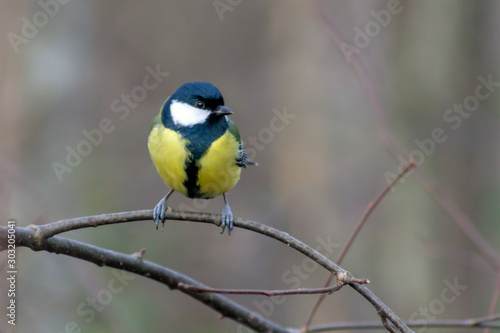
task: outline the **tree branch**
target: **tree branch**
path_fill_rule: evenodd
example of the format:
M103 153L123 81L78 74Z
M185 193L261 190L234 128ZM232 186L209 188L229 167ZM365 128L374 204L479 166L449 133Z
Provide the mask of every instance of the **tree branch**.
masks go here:
M387 330L392 333L397 333L392 327L389 322L388 322L386 317L382 316L382 323L383 327Z
M28 247L36 251L43 251L70 256L94 263L99 266L105 266L127 271L140 275L159 282L167 286L171 289L177 289L180 283L201 287L206 287L199 282L178 272L140 258L136 255L128 255L58 236L54 236L45 240L40 244L36 244L34 228L15 228L17 245ZM290 333L290 330L253 312L233 301L223 296L212 294L205 294L178 289L182 292L205 304L225 317L230 318L258 332Z
M152 220L152 210L142 210L136 211L106 214L62 220L44 225L32 225L28 226L34 230L34 246L38 246L45 240L54 235L69 231L90 227L137 221ZM332 262L317 251L286 233L268 226L252 221L239 218L234 218L234 226L256 232L277 240L309 257L328 270L335 273L335 275L340 276L346 275L347 271ZM168 209L165 215L165 220L183 221L187 221L213 224L220 227L221 220L221 216L217 214L194 212L179 211Z
M153 210L142 210L70 219L39 226L30 225L24 228L16 227L16 240L19 246L25 246L37 251L44 250L50 252L64 254L92 262L100 266L107 266L125 270L153 279L168 285L172 289L176 289L180 282L203 288L208 288L196 281L179 273L144 260L132 255L127 255L71 240L54 235L64 232L88 227L136 221L152 220ZM291 332L271 321L256 317L255 313L220 295L200 293L184 290L185 293L211 307L222 314L258 331L265 332ZM339 277L341 282L354 278L345 270L309 246L284 232L253 221L238 218L234 220L235 227L246 229L275 239L305 255ZM402 332L412 332L400 318L372 292L366 286L353 283L347 283L373 305L379 315L385 317ZM221 219L220 215L203 213L168 210L166 214L166 220L188 221L210 223L219 226ZM6 232L6 227L0 227L0 234Z
M500 314L497 314L489 316L462 320L444 320L428 321L424 320L408 321L406 323L409 327L416 328L473 328L487 328L500 329L500 324L491 322L500 320ZM355 330L381 329L385 328L384 323L374 322L339 322L319 325L311 326L307 332L321 332L345 330Z

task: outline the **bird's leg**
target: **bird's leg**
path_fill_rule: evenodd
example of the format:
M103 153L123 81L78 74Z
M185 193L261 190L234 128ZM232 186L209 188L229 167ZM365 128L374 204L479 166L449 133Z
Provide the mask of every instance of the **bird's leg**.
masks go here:
M222 219L221 224L222 230L221 234L223 234L225 230L225 229L227 225L228 234L229 236L233 228L234 219L229 205L226 196L224 192L223 196L225 204L225 205L222 212Z
M153 216L156 226L157 231L158 229L158 225L161 219L162 225L162 230L163 232L165 220L164 222L165 217L165 213L167 209L166 201L171 195L174 191L175 190L170 190L166 195L166 196L161 199L155 207Z

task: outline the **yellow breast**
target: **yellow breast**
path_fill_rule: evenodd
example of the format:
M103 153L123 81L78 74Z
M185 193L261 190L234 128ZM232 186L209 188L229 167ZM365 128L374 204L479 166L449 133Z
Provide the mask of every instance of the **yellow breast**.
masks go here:
M215 140L204 155L200 158L199 162L198 183L200 187L200 192L207 198L212 198L227 192L236 185L239 180L242 168L236 165L236 156L239 150L239 144L230 132L226 131L224 135Z
M198 169L197 179L196 183L199 188L199 193L202 198L209 199L227 192L240 180L241 168L236 165L236 159L239 149L239 144L233 135L228 131L224 134L213 142L197 163ZM175 191L187 196L189 195L185 185L188 176L185 170L186 164L192 157L186 147L189 141L185 139L178 133L159 124L153 127L148 139L148 149L153 162L159 174L166 185Z
M175 191L187 196L187 191L184 185L187 177L184 167L189 157L189 152L185 149L187 140L183 139L181 135L172 130L159 125L153 127L148 139L148 149L153 162L159 174L166 185Z

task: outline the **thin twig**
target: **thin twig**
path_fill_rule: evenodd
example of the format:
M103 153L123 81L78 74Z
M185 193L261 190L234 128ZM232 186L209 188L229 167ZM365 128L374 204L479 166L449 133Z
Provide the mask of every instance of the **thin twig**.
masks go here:
M488 314L490 315L494 315L498 303L500 292L500 270L499 270L497 275L497 279L494 292L493 295L490 305L489 311ZM489 328L486 328L483 333L488 333L490 332Z
M427 179L422 173L417 172L416 177L417 180L452 219L456 224L487 259L497 272L500 269L498 260L499 254L479 232L472 222L459 206L446 195L442 189L432 182ZM384 110L373 85L360 59L357 54L353 53L348 61L356 75L367 100L371 107L377 123L381 137L385 147L390 151L393 156L406 156L408 155L395 138L389 129L385 116ZM318 15L329 28L331 33L330 36L335 45L341 45L341 43L347 43L341 32L328 15L326 15L322 6L318 3L316 7Z
M415 176L417 180L431 196L452 219L455 223L469 239L478 249L489 263L496 271L500 270L500 267L498 259L500 255L485 239L463 211L454 201L450 199L438 185L429 181L421 174L417 173Z
M347 253L347 252L362 228L372 213L379 204L400 179L417 166L415 162L411 161L383 191L378 195L376 199L368 204L367 208L360 221L357 227L351 235L346 245L345 245L336 261L339 266Z
M455 223L490 262L498 271L498 263L499 254L479 232L475 226L462 209L436 184L431 181L420 172L416 171L416 178L417 180L441 207L452 219ZM408 156L408 153L403 149L389 129L382 104L366 71L358 55L354 52L348 61L357 77L366 98L372 109L384 145L391 153L394 157L403 156ZM336 46L342 43L347 43L341 32L334 23L329 16L326 15L322 6L317 3L317 12L319 16L330 29L332 41Z
M332 286L320 288L302 288L282 290L268 290L246 289L220 289L208 287L204 288L188 285L181 283L177 286L180 289L204 293L228 294L249 295L262 295L270 297L272 296L289 295L319 294L325 294L329 295L341 289L345 284L367 284L371 282L367 279L359 279L350 278L338 281L335 286Z
M416 166L415 162L411 161L383 191L377 196L375 200L369 203L356 228L345 245L336 261L337 264L340 265L348 250L373 211L383 199L401 178L411 170L415 168ZM303 332L307 332L307 329L310 325L318 309L325 297L325 295L323 294L318 296L308 316L306 323L301 331ZM334 275L331 273L324 285L325 288L330 285L333 279Z
M329 295L341 289L345 285L339 281L335 286L331 286L326 288L302 288L290 290L256 290L234 289L228 289L204 288L196 286L191 285L187 285L183 283L178 284L177 288L181 290L192 291L199 293L229 294L244 295L262 295L270 297L274 296L289 295L319 294L320 293Z
M500 320L500 314L490 316L460 320L444 320L428 321L424 320L406 321L405 323L412 328L438 328L447 329L456 328L485 328L500 329L500 324L492 322ZM386 328L381 322L372 321L368 322L338 322L312 326L309 328L308 332L322 332L346 330L369 330Z
M497 314L493 314L486 316L476 318L468 319L467 321L471 326L475 326L479 324L488 322L499 321L500 319L500 313L495 313Z
M47 235L55 235L62 232L84 228L88 226L96 227L102 225L147 220L152 220L153 210L144 210L85 217L65 220L41 226L30 226L23 228L16 228L24 237L21 245L30 247L35 250L43 250L54 252L51 247L56 238L59 242L70 241L63 238L51 236L47 238ZM354 278L348 272L306 244L284 232L256 222L239 218L235 218L234 223L235 227L246 229L275 239L305 255L326 269L341 277L341 281ZM353 283L347 283L373 305L378 314L386 316L401 332L412 332L396 314L365 286ZM214 214L169 210L166 214L166 220L187 221L209 223L220 226L221 215ZM59 248L57 253L63 253L74 256L74 250L68 242L65 247ZM101 265L105 265L109 257L103 256L96 259ZM0 231L0 237L7 232L7 227L1 226ZM132 272L136 272L137 268L132 265L128 267ZM142 265L137 260L137 256L132 256L136 261L136 265ZM114 266L119 265L121 269L125 269L114 260ZM190 295L194 294L210 296L210 295L190 292ZM82 246L91 246L81 242ZM92 249L104 250L92 246Z

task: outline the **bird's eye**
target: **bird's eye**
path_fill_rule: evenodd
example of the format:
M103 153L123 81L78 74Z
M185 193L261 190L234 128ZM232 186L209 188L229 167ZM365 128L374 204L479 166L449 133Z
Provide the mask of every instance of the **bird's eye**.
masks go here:
M205 103L201 101L197 101L195 104L195 107L201 109L205 108Z

